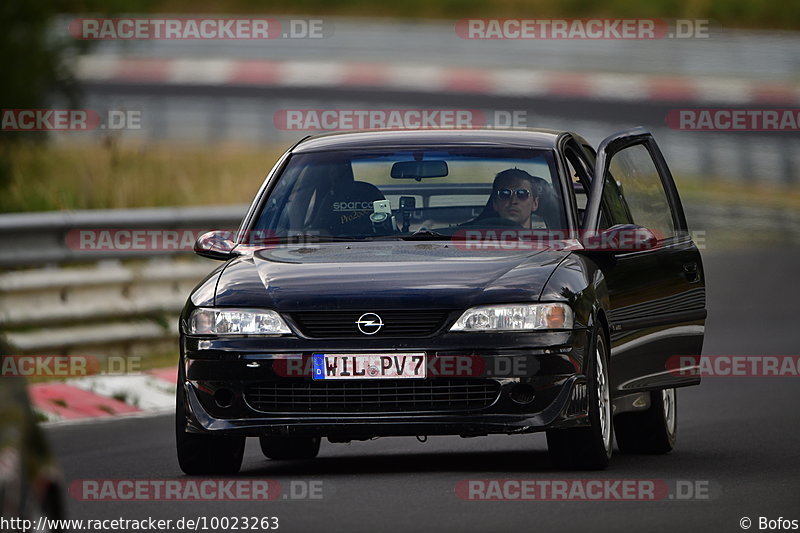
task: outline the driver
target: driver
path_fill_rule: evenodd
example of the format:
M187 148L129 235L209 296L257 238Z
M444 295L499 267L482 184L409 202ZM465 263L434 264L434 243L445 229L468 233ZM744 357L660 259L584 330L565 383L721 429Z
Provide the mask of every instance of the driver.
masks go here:
M531 215L538 209L539 201L539 187L534 176L523 170L512 168L500 172L494 177L491 199L487 207L491 206L497 216L513 221L526 229L531 229Z

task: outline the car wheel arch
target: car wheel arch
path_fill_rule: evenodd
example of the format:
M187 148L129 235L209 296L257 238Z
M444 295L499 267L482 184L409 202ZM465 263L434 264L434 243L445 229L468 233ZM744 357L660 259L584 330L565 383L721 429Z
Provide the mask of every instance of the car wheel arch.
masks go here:
M592 328L599 309L609 309L609 293L603 272L590 258L577 254L571 254L559 263L544 285L539 297L539 301L565 301L573 307L576 323L588 328ZM606 320L606 329L608 325Z
M610 356L611 343L609 323L604 308L601 307L596 310L595 316L597 321L602 329L603 334L608 347L609 353Z
M594 334L595 328L599 328L599 333L603 336L607 349L606 359L607 367L607 371L610 376L611 343L610 338L610 330L606 312L602 306L595 305L592 310L587 328L589 337ZM583 372L586 374L589 352L583 362ZM587 348L589 348L591 341L587 342Z

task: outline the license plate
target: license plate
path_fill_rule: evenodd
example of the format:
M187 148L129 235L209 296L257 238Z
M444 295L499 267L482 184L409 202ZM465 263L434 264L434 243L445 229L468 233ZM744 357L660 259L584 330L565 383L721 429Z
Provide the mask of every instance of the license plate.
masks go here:
M396 379L400 378L419 379L426 377L426 358L425 353L358 354L322 354L318 353L313 355L313 380L334 379Z

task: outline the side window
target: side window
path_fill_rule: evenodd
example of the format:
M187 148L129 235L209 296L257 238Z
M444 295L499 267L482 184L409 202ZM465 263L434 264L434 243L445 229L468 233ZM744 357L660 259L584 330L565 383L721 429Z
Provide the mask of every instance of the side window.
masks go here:
M568 164L568 169L575 184L576 199L581 227L583 224L583 218L588 200L588 192L591 188L591 170L595 164L594 151L588 146L583 144L583 149L589 160L588 162L576 153L572 148L568 147L565 153ZM606 229L612 225L630 223L630 218L626 208L620 202L618 195L609 192L608 179L604 191L604 196L600 212L599 229ZM616 191L616 186L612 189Z
M623 149L612 157L604 189L604 200L613 224L631 222L654 231L661 238L667 238L675 235L675 227L669 203L661 178L649 152L645 145L639 144Z
M600 212L599 229L607 229L613 225L622 224L629 224L633 222L625 200L620 191L617 183L607 174L604 186ZM592 166L596 163L594 150L590 145L583 145L583 149L589 158Z
M611 226L619 224L629 224L634 223L634 221L626 201L621 190L621 184L609 173L607 173L605 179L602 202L602 213L607 222L604 227L601 220L601 229L606 229Z

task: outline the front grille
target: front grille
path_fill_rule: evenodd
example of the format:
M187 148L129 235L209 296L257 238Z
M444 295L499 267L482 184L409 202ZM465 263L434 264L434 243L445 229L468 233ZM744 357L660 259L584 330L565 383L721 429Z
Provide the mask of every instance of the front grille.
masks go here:
M427 380L397 379L393 380L301 381L282 381L259 383L245 389L245 399L253 409L265 412L296 412L349 413L425 411L480 409L491 405L499 395L500 385L497 381L479 379Z
M450 311L440 310L414 310L338 311L301 312L290 314L292 318L305 336L315 338L352 337L421 337L433 335L442 325ZM366 335L359 330L356 322L367 312L379 315L384 325L376 334Z

